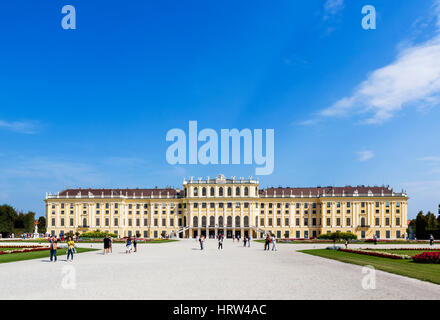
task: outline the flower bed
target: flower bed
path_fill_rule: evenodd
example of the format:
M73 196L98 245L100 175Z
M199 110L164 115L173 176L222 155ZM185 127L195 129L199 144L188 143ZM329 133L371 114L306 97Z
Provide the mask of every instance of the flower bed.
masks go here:
M411 258L410 256L400 255L382 252L371 251L367 250L363 250L357 249L359 250L345 249L339 249L338 251L353 253L358 254L362 254L372 256L382 257L386 258L397 259L407 259Z
M50 250L50 247L44 246L28 246L20 245L18 246L0 246L0 255L6 254L21 253L29 252L40 251ZM14 248L14 250L2 250L2 248Z
M412 257L413 261L419 263L433 263L440 264L440 252L436 251L438 252L424 252L416 255Z

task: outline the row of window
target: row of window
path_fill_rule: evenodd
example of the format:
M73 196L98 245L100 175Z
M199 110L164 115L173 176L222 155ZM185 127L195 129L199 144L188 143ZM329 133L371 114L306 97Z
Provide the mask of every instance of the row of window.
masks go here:
M227 197L228 196L232 196L233 191L232 187L225 187ZM201 188L201 196L207 196L207 189L208 188L205 187ZM236 186L235 191L235 195L237 196L241 196L241 188ZM209 195L213 197L215 196L215 190L212 186L209 190ZM199 196L199 191L197 187L196 186L193 190L193 194L195 197ZM218 195L220 196L224 196L224 189L225 188L221 187L218 190ZM249 196L249 189L248 187L244 187L243 194L245 196ZM255 188L256 194L258 194L256 186ZM185 196L187 196L186 193L186 188L185 191Z
M320 225L322 219L312 218L311 221L311 225L309 225L309 218L304 218L302 222L304 226L315 226ZM101 221L100 217L95 219L95 226L109 226L110 219L106 218ZM132 226L134 221L136 226L141 226L141 219L128 219L128 226ZM162 219L162 223L161 226L174 226L174 219L169 219L169 223L167 225L167 219ZM234 227L241 227L241 217L236 215ZM233 218L229 215L226 219L226 226L232 227ZM259 222L256 217L256 227L260 223L259 226L264 227L265 225L265 218L260 218L260 221ZM193 218L193 227L199 227L199 218L195 215ZM209 219L209 226L213 227L216 226L215 217L211 216ZM207 217L203 216L201 219L201 227L207 227ZM245 216L243 219L243 223L244 227L249 227L249 217ZM178 225L180 227L186 224L186 219L178 218ZM220 216L218 219L218 226L224 226L224 217ZM360 225L362 227L367 227L365 218L361 218ZM267 218L267 226L273 226L273 218ZM284 218L284 226L290 226L290 218ZM83 217L83 227L88 227L88 219ZM276 218L276 226L281 226L282 218ZM331 218L326 218L326 226L331 226L332 224ZM153 226L159 226L159 219L155 218L153 221ZM119 218L114 218L114 222L113 226L119 226ZM335 226L341 226L341 218L336 218L336 222ZM388 216L385 220L385 226L390 226L390 219ZM65 218L60 218L60 226L65 226ZM296 218L294 221L296 226L300 226L300 218ZM375 226L380 226L380 218L375 218ZM400 218L395 218L396 226L400 226L401 222ZM70 217L69 222L69 226L74 226L74 219ZM143 226L148 226L148 219L147 218L143 219ZM346 218L346 224L347 226L351 225L351 218ZM56 219L52 217L52 226L56 226Z

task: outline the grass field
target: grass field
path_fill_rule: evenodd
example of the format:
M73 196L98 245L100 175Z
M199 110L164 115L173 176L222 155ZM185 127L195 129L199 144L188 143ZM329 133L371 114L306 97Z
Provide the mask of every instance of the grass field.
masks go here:
M16 253L0 255L0 264L5 263L25 260L36 259L50 257L50 250L46 250L44 251L40 251L21 253ZM98 250L99 249L83 248L77 248L75 252L79 253ZM57 255L59 261L60 256L66 255L67 251L67 249L58 249L57 251Z
M408 259L397 260L393 259L385 258L345 252L335 250L317 249L311 250L298 250L300 252L325 258L358 265L370 265L379 270L413 278L438 284L440 284L440 264L422 264L413 262Z

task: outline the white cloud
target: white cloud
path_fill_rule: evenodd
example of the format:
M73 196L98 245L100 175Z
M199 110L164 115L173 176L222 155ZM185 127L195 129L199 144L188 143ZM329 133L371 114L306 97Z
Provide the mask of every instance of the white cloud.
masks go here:
M4 129L16 132L27 134L33 134L37 133L38 126L36 121L17 121L7 122L9 121L0 120L0 129Z
M324 5L324 8L327 14L333 15L339 12L340 11L344 8L344 0L327 0Z
M381 123L391 118L405 106L410 105L420 104L424 107L431 106L439 103L440 99L440 37L437 37L425 43L405 49L394 62L389 65L374 71L357 87L352 95L341 99L328 108L322 111L320 115L327 116L334 116L349 115L353 113L368 114L372 114L364 121L368 123Z
M420 109L424 109L440 104L440 35L436 35L432 39L417 45L409 45L405 48L400 49L398 56L388 65L373 71L357 86L352 94L342 98L329 107L320 112L318 116L325 117L360 115L364 123L382 123L392 118L405 107L416 106ZM433 11L436 16L438 29L440 33L440 0L436 0L433 4Z
M425 156L427 157L423 157L418 159L419 161L436 162L440 162L440 156Z
M369 160L374 157L374 152L370 150L365 150L357 152L358 156L358 160L362 162L368 161Z

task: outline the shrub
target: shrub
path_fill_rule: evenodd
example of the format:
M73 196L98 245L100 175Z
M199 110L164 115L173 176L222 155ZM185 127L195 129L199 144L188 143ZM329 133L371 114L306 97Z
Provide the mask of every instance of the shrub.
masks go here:
M424 252L416 255L412 257L413 261L419 263L434 263L439 264L440 262L440 252L436 251L437 252Z
M111 237L117 237L116 235L111 233L105 232L94 231L92 232L86 232L81 234L80 237L83 238L103 238L107 235L109 235Z

